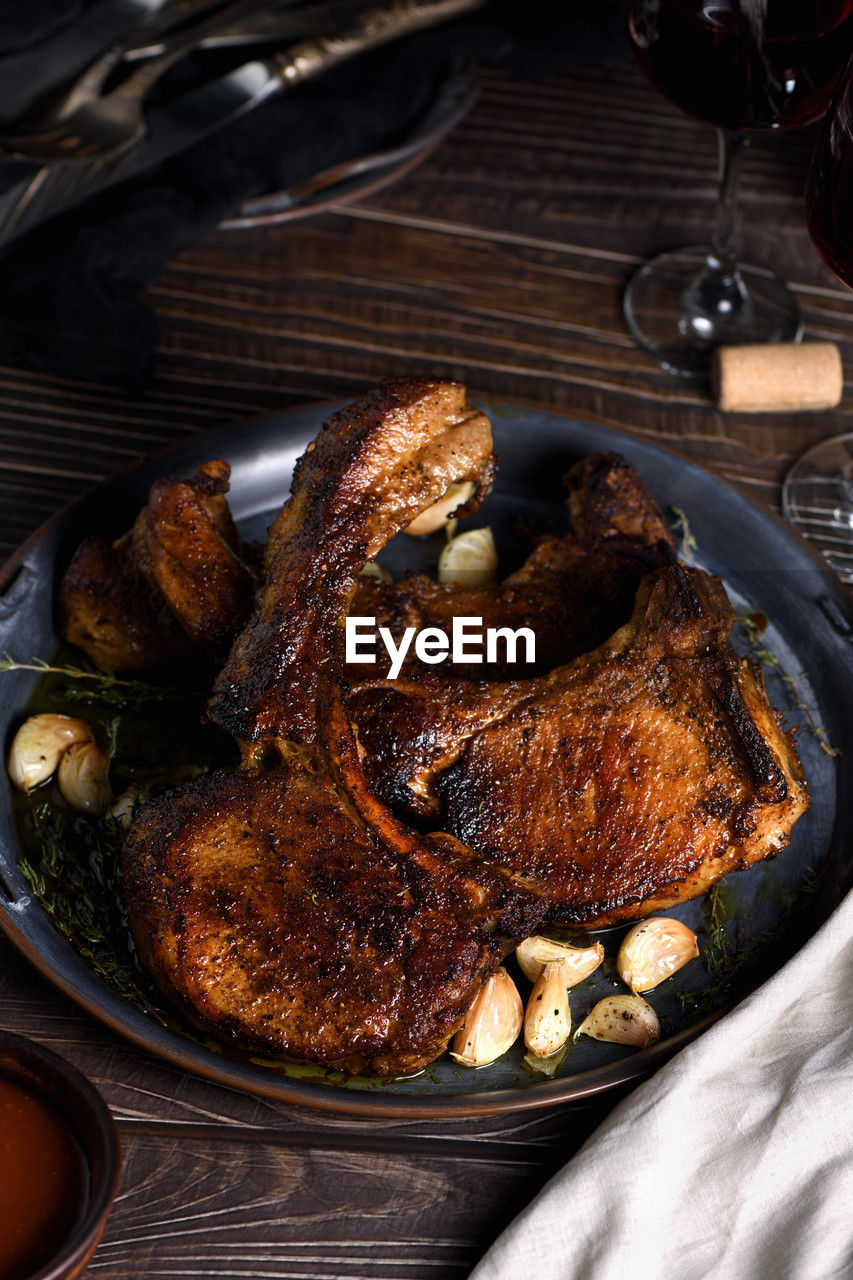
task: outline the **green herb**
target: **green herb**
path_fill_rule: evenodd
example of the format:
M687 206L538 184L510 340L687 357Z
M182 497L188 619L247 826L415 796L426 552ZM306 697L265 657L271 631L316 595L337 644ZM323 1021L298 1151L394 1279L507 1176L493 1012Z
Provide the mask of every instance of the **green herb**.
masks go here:
M18 866L58 930L99 977L137 1008L165 1022L145 988L146 979L134 969L128 926L119 885L119 858L125 830L112 818L69 814L50 803L38 804L30 813L30 824L39 853L20 857Z
M698 545L692 532L685 512L680 508L673 506L669 508L676 518L680 531L682 557L691 564L695 562L695 554L698 549Z
M108 762L108 768L115 757L117 750L118 737L121 724L121 717L115 716L105 723L103 730L105 741L105 746Z
M183 778L230 761L233 748L213 730L198 723L199 690L172 688L95 673L66 662L63 651L52 664L38 659L19 664L7 654L0 659L0 672L22 670L41 674L27 708L28 715L58 709L65 712L76 699L88 702L86 716L109 755L112 779L133 787L123 800L121 816L79 814L68 809L50 784L29 795L15 794L14 804L21 873L56 929L99 979L140 1011L194 1041L221 1050L221 1044L197 1033L166 1004L138 959L127 916L121 882L120 852L125 838L125 825L149 798Z
M31 671L63 678L68 684L63 690L63 697L73 701L88 701L97 700L108 704L124 706L136 706L149 702L176 699L186 699L197 696L197 691L175 687L161 686L139 679L121 679L109 673L91 671L75 666L54 666L39 658L33 658L27 663L18 662L5 652L0 659L0 674L17 671ZM81 681L92 682L89 685L78 686Z
M731 993L738 980L758 965L764 952L779 942L787 930L796 910L801 907L803 898L813 895L819 887L820 879L810 867L805 873L797 892L787 894L783 902L783 909L777 924L757 935L746 945L738 928L731 932L731 905L725 901L726 893L724 885L719 881L707 892L703 906L707 931L707 937L701 952L702 963L713 981L704 990L679 993L678 997L683 1013L700 1016L709 1012Z
M526 1068L535 1074L543 1075L550 1078L555 1075L566 1057L568 1046L564 1047L547 1057L539 1057L529 1052L524 1055L523 1063Z
M739 608L736 612L736 623L749 650L750 656L765 668L775 671L787 688L789 701L783 713L788 714L798 710L803 712L808 722L806 728L815 738L824 752L830 756L839 756L841 750L831 745L825 728L817 723L811 710L801 694L795 678L785 670L779 659L760 639L767 624L766 620L754 610Z
M725 892L722 883L718 880L705 895L702 907L707 933L707 939L703 952L703 962L708 973L713 976L722 971L729 962L733 943L729 937L728 930L731 906L725 899Z

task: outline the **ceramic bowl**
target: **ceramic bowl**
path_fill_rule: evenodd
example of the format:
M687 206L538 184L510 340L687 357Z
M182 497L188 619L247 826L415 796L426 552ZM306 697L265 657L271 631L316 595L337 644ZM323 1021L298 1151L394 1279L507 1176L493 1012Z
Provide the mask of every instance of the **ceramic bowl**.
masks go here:
M0 1076L29 1090L48 1102L69 1126L81 1149L88 1169L88 1184L83 1208L73 1229L57 1253L32 1276L29 1280L71 1280L82 1275L100 1240L118 1189L121 1166L119 1139L110 1111L98 1092L85 1076L59 1056L30 1040L6 1031L0 1031Z

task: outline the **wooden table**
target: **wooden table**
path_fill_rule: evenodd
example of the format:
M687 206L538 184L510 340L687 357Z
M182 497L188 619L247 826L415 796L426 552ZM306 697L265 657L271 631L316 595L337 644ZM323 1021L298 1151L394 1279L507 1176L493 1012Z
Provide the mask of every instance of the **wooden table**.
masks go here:
M713 132L666 105L631 66L585 70L532 85L484 73L481 98L470 116L417 171L371 199L280 227L218 234L176 260L150 296L166 327L155 379L144 396L8 369L0 371L0 540L9 550L62 503L82 493L91 483L180 438L316 398L347 397L390 373L430 372L465 380L473 396L511 399L617 425L692 456L773 507L788 463L809 444L852 424L853 398L834 413L760 417L724 416L700 392L658 370L630 341L621 319L620 294L635 263L661 249L707 241L715 194ZM105 1277L335 1277L350 1280L441 1280L463 1276L493 1238L608 1112L615 1099L503 1119L462 1122L355 1122L255 1100L181 1074L119 1040L54 991L0 941L0 1022L54 1047L98 1082L118 1119L126 1158L121 1194L90 1272ZM831 337L853 361L853 298L817 259L803 226L802 187L812 139L807 135L761 139L747 161L742 200L746 251L781 267L800 298L809 337Z

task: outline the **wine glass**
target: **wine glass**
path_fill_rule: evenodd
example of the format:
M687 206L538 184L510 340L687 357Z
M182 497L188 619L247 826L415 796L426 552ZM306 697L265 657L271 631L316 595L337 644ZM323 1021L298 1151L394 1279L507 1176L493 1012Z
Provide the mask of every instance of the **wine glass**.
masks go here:
M783 485L782 504L786 519L818 545L831 566L847 581L853 582L853 433L845 433L820 442L805 453L791 468ZM813 241L822 257L843 282L853 288L853 59L842 78L816 144L806 188L807 223Z
M817 119L824 113L839 73L853 46L853 0L631 0L629 14L630 34L639 62L652 81L683 110L719 127L720 181L717 215L710 248L688 248L665 253L644 266L630 281L623 300L626 322L637 343L673 374L707 377L713 348L722 345L800 340L803 328L797 303L783 280L771 268L737 260L737 189L741 164L751 131L798 128Z

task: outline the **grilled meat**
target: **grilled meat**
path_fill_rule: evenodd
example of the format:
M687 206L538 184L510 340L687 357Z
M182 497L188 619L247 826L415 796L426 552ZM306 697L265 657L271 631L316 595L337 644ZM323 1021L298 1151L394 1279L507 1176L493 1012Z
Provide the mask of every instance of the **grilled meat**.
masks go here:
M515 943L535 929L547 906L539 890L518 874L484 863L450 835L424 837L404 827L369 789L342 700L342 625L363 562L458 478L488 484L492 465L489 422L466 406L463 387L412 379L389 384L331 419L296 468L291 497L270 531L264 584L254 616L238 639L211 696L209 716L246 744L243 770L210 775L144 808L131 828L123 856L128 912L141 955L160 984L197 1022L245 1044L354 1071L394 1074L414 1071L440 1055L484 982Z
M454 616L482 617L484 627L532 627L536 636L536 665L451 665L427 668L408 658L397 681L387 681L387 664L347 665L347 676L353 681L347 702L365 754L364 768L375 791L398 812L417 817L437 816L441 805L431 781L454 759L462 726L479 728L500 717L519 695L518 684L498 685L497 680L545 672L599 645L632 615L636 592L645 574L676 561L675 543L658 508L631 463L616 453L592 455L573 465L564 478L571 529L568 535L543 539L519 570L501 583L473 590L439 584L422 575L411 575L395 584L361 580L352 612L377 618L377 625L388 626L397 642L406 627L438 626L449 632ZM465 688L476 677L476 688Z
M156 673L183 669L192 660L194 649L161 595L152 588L140 571L132 552L128 534L111 546L101 535L91 535L78 547L60 585L57 604L57 629L62 638L82 649L99 669L123 673Z
M634 467L617 453L593 455L575 464L564 477L571 531L567 536L543 538L522 566L502 582L475 589L436 582L422 574L411 574L395 584L372 579L362 580L353 605L353 614L375 617L398 641L406 627L438 627L449 633L454 616L481 617L485 627L533 628L536 635L536 664L444 664L442 674L480 679L516 678L545 672L598 645L631 616L635 593L643 575L676 560L675 543L653 499L645 489ZM348 674L369 679L387 675L387 666L350 667ZM425 671L412 652L401 674Z
M229 488L230 467L217 459L199 468L195 482L187 483L170 478L153 484L148 503L135 522L130 534L133 556L147 582L162 594L176 620L193 645L215 660L225 658L235 633L235 621L247 618L253 603L254 576L244 556L244 551L225 496Z
M220 660L249 618L258 571L253 548L243 547L227 506L228 467L217 459L201 466L195 481L158 480L131 531L110 547L98 534L87 539L76 551L59 591L59 628L64 638L79 647L101 668L124 673L153 673ZM536 628L537 660L533 666L446 664L445 674L492 679L541 673L599 643L629 616L636 586L643 574L676 558L670 533L632 466L616 454L592 456L572 467L565 478L572 529L568 536L544 538L517 571L499 584L472 590L413 574L394 584L361 578L352 608L353 613L374 617L398 639L407 626L450 628L454 616L480 616L486 626ZM381 654L376 665L350 668L349 678L377 679L387 674ZM404 671L425 671L412 651ZM477 506L477 497L462 510Z
M449 836L423 840L367 822L332 778L289 758L267 776L250 770L208 776L146 808L135 823L124 853L126 896L142 958L163 990L198 1023L231 1040L354 1072L407 1075L437 1058L463 1019L478 990L513 944L534 930L542 914L537 897L497 868L488 868Z
M547 920L600 927L698 895L720 876L780 850L809 802L795 751L769 706L759 674L729 646L731 611L718 581L674 562L671 540L631 470L614 458L592 459L573 472L572 535L540 546L512 585L490 591L480 617L525 626L545 603L556 611L550 651L563 662L547 675L502 682L440 677L431 671L353 688L343 658L343 623L357 589L359 568L454 481L472 479L484 493L493 470L489 426L454 384L409 380L389 384L330 419L296 468L291 497L271 529L256 607L217 678L207 714L242 743L244 767L212 774L144 807L130 830L123 857L128 912L140 953L161 986L197 1023L241 1044L354 1071L396 1074L418 1070L441 1053L481 987L512 946ZM451 597L471 608L472 595L403 584L387 608L416 611L419 626L446 619ZM423 835L405 826L388 802L443 820L452 834ZM194 576L158 577L141 545L133 562L176 599ZM578 652L615 622L619 629L590 652ZM601 573L612 580L603 604L595 599ZM639 584L633 616L627 601Z
M490 685L457 682L451 698L442 680L399 681L353 695L367 774L388 800L423 813L443 816L453 833L495 864L525 872L548 886L551 921L596 927L647 914L701 894L719 877L776 853L788 843L791 829L810 803L795 750L767 700L759 670L736 654L727 640L733 615L719 581L678 564L644 578L632 620L598 649L538 679Z
M131 530L110 547L101 536L90 537L77 550L59 587L58 624L62 637L81 648L99 668L126 673L155 672L223 659L237 627L247 618L252 605L254 575L225 500L231 468L217 459L200 467L193 482L169 478L157 481Z
M252 620L238 638L214 688L208 711L210 719L239 739L252 741L286 736L297 742L314 738L318 689L325 684L330 660L340 670L344 662L343 622L357 587L362 566L421 511L438 499L455 480L472 480L479 486L471 505L483 498L494 474L490 427L486 417L466 404L464 386L404 379L382 385L379 391L333 416L296 465L290 498L270 530L265 553L266 582Z

